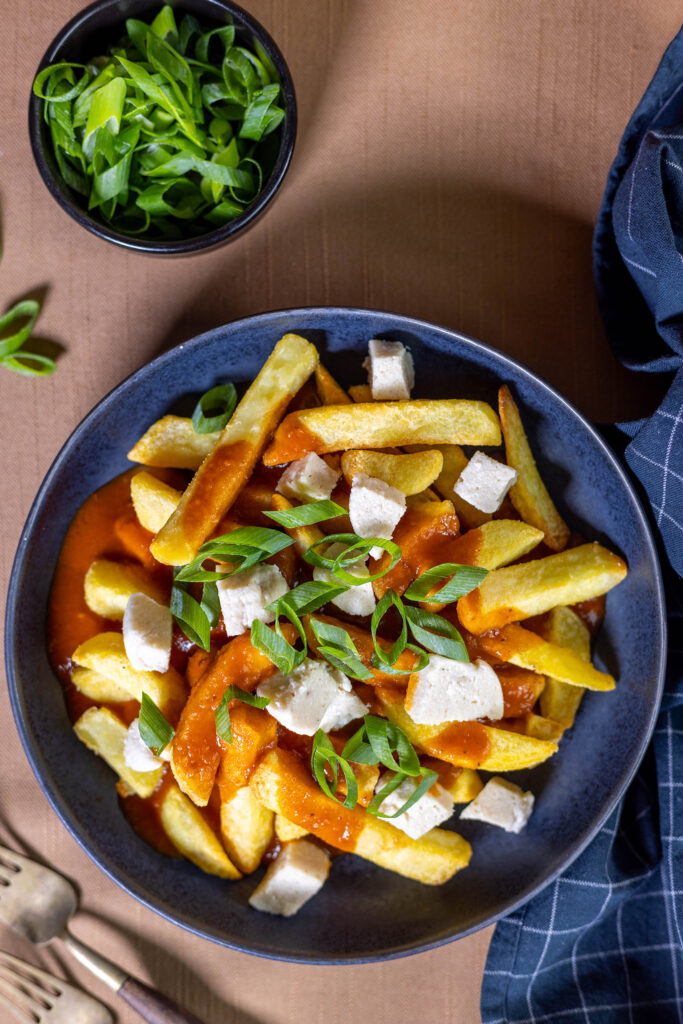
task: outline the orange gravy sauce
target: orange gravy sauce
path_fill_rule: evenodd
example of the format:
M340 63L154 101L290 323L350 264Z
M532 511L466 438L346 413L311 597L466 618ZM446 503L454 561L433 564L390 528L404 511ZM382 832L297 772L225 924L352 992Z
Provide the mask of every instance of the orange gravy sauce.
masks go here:
M236 479L243 479L248 475L256 460L257 452L254 445L246 441L238 441L217 447L205 461L193 479L192 485L188 493L188 499L184 504L184 527L190 535L200 531L204 536L207 518L211 519L211 528L215 527L220 518L220 508L226 506L232 497ZM218 513L211 516L212 511L219 509ZM225 494L229 496L228 501L224 500Z
M357 839L366 822L365 813L361 808L348 809L331 802L312 780L306 764L296 752L282 750L280 756L286 763L286 772L277 788L282 812L285 817L314 833L318 838L344 851L352 852L356 846Z
M297 413L293 413L286 416L277 429L272 443L265 453L263 459L265 465L270 466L281 465L298 459L311 452L318 454L322 454L326 448L320 438L305 427Z
M490 744L485 727L479 722L453 723L423 744L424 749L431 755L453 764L466 767L477 768L485 759L489 752Z

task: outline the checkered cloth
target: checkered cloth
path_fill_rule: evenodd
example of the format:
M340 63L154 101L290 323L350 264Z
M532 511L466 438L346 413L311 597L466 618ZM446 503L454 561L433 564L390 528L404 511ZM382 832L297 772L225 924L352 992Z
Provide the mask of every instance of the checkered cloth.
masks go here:
M520 910L498 923L489 952L482 991L483 1024L540 1024L547 1021L595 1024L652 1024L683 1021L683 586L679 577L683 574L683 29L671 44L628 126L611 170L595 234L594 255L598 294L611 346L624 365L636 370L674 374L664 401L649 419L623 426L626 462L648 497L665 575L669 616L670 651L665 694L653 740L630 790L592 843L561 876Z

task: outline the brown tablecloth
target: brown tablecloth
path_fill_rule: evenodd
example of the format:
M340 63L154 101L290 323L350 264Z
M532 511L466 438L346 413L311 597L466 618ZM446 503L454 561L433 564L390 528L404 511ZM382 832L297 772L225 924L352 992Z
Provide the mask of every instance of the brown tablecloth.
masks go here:
M4 253L0 270L0 310L19 296L39 292L45 300L38 333L65 348L55 377L37 382L0 371L2 526L0 545L3 596L19 533L37 487L65 438L90 407L118 381L162 350L222 322L263 310L312 303L370 306L415 315L459 328L519 358L552 382L592 418L603 421L646 415L655 405L656 384L621 370L609 353L598 316L591 278L591 233L608 169L624 125L679 24L681 7L673 0L327 0L244 0L275 37L290 63L298 93L301 129L293 166L275 206L245 238L213 254L172 262L129 255L84 233L52 201L33 166L26 132L26 111L33 71L52 36L82 5L76 0L0 0L0 201ZM479 1019L478 1000L489 930L427 954L373 966L325 968L270 963L222 949L174 928L124 894L91 863L52 813L23 755L3 692L0 838L30 844L80 883L83 908L75 932L188 1006L207 1024L282 1024L286 1022L404 1024L418 1019L469 1024ZM0 929L0 947L70 973L98 996L104 988L54 951L35 952ZM139 1019L124 1007L121 1024Z

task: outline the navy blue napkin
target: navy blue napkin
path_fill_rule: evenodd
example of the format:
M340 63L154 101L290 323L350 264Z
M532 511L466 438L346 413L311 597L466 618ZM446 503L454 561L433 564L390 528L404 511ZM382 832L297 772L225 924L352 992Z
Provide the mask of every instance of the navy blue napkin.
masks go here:
M649 501L666 581L670 644L665 696L652 743L631 788L592 843L561 876L522 908L497 924L489 952L482 991L483 1024L540 1024L545 1021L598 1024L651 1024L683 1021L683 591L680 577L683 573L683 29L668 48L655 75L627 127L609 176L594 238L594 268L599 301L611 346L619 359L632 370L673 374L665 398L650 418L622 426L626 462Z

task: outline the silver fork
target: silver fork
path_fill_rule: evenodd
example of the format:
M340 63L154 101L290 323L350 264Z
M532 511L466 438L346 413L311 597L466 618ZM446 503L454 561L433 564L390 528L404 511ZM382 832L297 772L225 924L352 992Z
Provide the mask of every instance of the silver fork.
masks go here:
M129 1004L148 1024L203 1024L196 1017L162 994L131 975L83 943L69 932L68 923L77 909L77 894L71 883L60 874L0 845L0 919L29 941L40 945L59 938L74 957ZM52 1024L80 1024L82 1018L50 1017L44 1018ZM110 1021L111 1017L92 1017L93 1022ZM83 1024L89 1024L91 1018L83 1016ZM0 991L2 991L2 978L0 974Z
M98 1001L54 976L4 952L0 952L0 1006L15 1020L23 1024L113 1024L113 1017L109 1010Z

